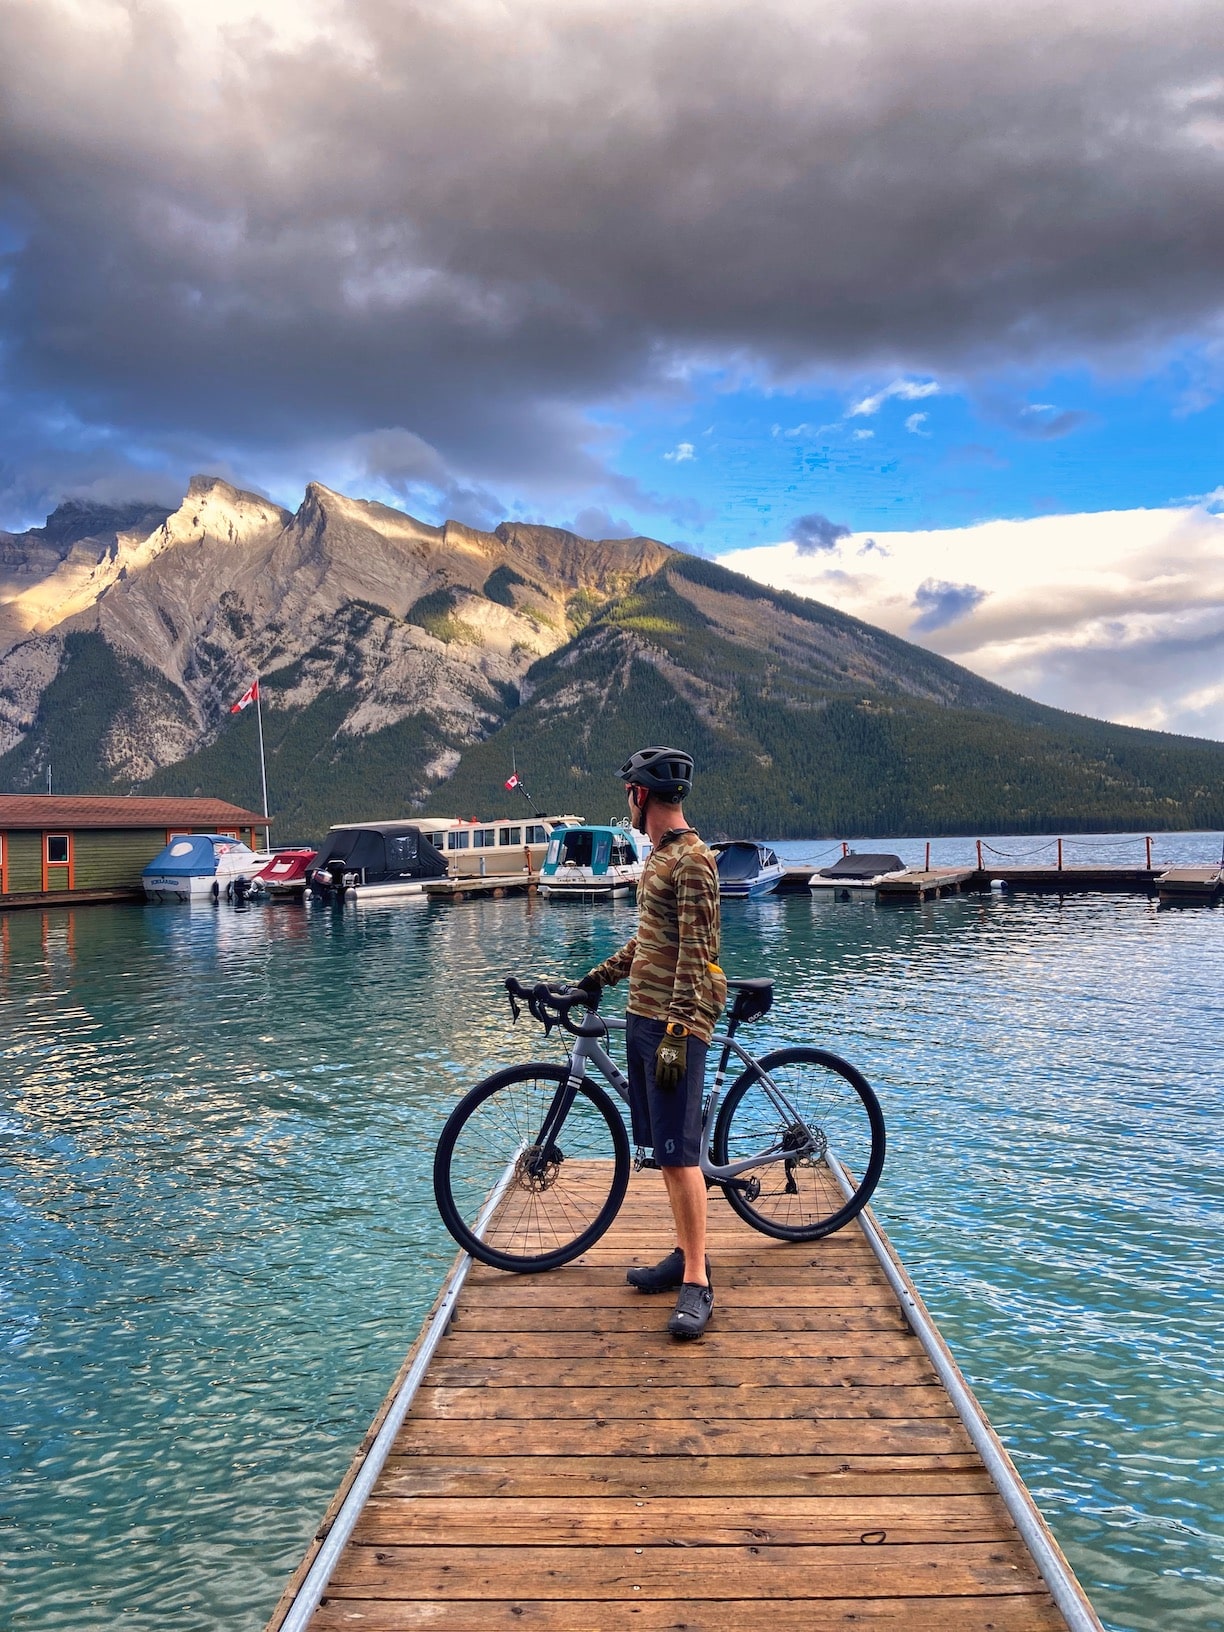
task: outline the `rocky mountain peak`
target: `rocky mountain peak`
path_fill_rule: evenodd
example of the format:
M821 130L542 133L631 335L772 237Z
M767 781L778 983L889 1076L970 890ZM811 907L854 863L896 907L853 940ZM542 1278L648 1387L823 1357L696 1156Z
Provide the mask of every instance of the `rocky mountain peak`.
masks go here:
M205 537L240 545L272 527L281 528L291 519L290 513L263 496L238 489L219 477L195 474L190 480L185 498L179 509L167 518L165 525L168 540L178 542Z
M61 555L66 555L73 545L85 539L108 539L121 532L134 531L146 535L164 522L170 512L167 507L138 501L121 505L114 505L76 499L63 501L49 516L43 528L37 530L44 542L55 547Z

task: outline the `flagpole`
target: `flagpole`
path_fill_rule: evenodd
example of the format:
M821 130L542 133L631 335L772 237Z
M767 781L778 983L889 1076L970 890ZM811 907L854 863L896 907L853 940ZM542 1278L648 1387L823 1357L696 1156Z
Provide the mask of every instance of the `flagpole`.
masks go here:
M263 731L262 723L261 691L257 677L255 685L255 698L256 702L263 805L263 814L266 820L269 816ZM269 832L265 826L265 844L269 843Z

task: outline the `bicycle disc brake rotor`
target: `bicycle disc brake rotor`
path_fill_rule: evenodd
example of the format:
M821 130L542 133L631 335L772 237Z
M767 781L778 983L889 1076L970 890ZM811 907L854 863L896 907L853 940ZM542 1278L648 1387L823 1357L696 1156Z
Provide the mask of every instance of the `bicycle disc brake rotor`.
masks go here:
M558 1147L552 1145L545 1151L536 1145L527 1147L516 1158L514 1181L516 1187L538 1194L548 1190L556 1181L564 1156Z
M782 1149L796 1152L793 1160L795 1164L816 1165L826 1158L828 1147L827 1135L819 1127L811 1129L798 1122L789 1126L781 1138Z

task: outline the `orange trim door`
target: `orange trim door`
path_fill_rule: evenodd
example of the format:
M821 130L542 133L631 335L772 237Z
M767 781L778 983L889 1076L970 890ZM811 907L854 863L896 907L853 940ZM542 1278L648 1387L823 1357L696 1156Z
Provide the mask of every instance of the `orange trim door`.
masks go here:
M52 890L74 889L74 852L73 835L69 833L44 833L42 851L42 888L44 893Z

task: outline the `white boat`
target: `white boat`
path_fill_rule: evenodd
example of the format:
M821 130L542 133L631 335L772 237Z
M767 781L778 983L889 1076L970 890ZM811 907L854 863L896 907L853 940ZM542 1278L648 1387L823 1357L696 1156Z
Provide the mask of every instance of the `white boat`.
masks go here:
M174 837L142 871L142 882L146 898L155 901L175 900L182 901L244 898L257 873L272 859L272 851L254 851L233 836L218 834L185 834Z
M542 896L553 901L577 900L582 901L602 900L635 891L651 846L645 836L615 822L606 826L579 825L553 831L540 872L539 890Z
M720 841L709 846L716 856L720 896L725 899L755 899L773 892L787 871L771 848L756 841Z
M856 896L871 894L882 881L904 876L908 869L898 856L887 854L858 853L851 850L835 864L812 875L808 884L812 891L831 891L837 900L848 900Z

